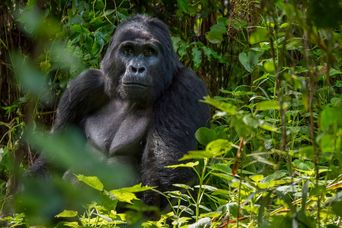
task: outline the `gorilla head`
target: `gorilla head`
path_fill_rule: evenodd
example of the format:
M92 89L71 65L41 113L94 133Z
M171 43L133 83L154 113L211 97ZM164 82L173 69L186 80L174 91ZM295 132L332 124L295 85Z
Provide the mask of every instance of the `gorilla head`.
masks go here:
M152 104L160 95L171 83L173 75L180 64L173 49L169 31L166 25L158 19L140 15L129 19L118 26L112 40L112 42L107 51L102 62L102 69L109 82L110 87L106 89L109 96L119 98L140 104Z

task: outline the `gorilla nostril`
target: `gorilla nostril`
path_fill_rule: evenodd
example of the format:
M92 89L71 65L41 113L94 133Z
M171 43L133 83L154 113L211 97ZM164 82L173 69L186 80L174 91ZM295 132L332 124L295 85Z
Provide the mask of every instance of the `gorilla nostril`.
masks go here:
M137 73L138 69L132 66L130 66L130 68L131 72L136 73Z
M138 73L143 73L145 71L145 67L141 67L138 69Z

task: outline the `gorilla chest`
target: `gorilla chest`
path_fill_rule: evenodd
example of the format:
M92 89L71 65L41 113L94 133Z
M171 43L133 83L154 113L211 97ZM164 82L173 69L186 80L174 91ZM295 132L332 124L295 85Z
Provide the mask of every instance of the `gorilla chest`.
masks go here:
M150 120L147 110L135 110L131 107L123 102L113 101L98 112L88 117L84 121L84 131L88 141L91 144L96 148L106 153L109 157L116 156L136 156L142 152L148 127Z

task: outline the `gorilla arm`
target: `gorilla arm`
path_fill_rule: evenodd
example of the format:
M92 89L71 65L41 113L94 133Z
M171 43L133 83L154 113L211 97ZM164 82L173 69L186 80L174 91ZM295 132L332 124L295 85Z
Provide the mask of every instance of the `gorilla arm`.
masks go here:
M164 167L168 165L176 164L181 157L190 150L195 149L196 145L194 134L199 127L206 126L209 119L209 110L207 106L199 101L204 96L208 94L203 83L192 71L183 67L175 75L170 87L165 91L163 95L157 102L154 109L153 125L149 132L145 149L142 159L142 171L143 169L142 180L143 184L154 186L159 186L160 191L170 190L173 183L183 183L191 180L192 175L190 169L181 169L173 170ZM165 206L165 202L157 202L158 196L152 192L146 192L143 198L144 202L151 205L161 206Z
M97 110L107 102L109 101L109 97L105 93L105 78L102 71L94 69L90 69L83 72L77 77L69 83L68 87L63 94L58 105L56 118L53 127L52 131L55 131L69 124L75 125L77 126L83 118L92 112Z
M89 69L83 72L69 83L68 88L64 92L58 104L56 117L51 131L52 133L62 129L68 125L73 125L78 127L82 119L90 113L97 110L109 100L108 96L105 93L105 78L102 72L98 70L94 69ZM41 155L30 168L28 172L29 175L46 175L47 162Z

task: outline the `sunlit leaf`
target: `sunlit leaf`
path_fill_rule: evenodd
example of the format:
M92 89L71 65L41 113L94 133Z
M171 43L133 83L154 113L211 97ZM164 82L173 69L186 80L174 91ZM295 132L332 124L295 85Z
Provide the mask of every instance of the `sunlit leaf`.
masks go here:
M98 177L94 176L88 176L80 175L76 175L77 179L82 182L97 190L102 191L103 191L104 187L104 186L100 180L99 181Z
M252 179L254 182L258 182L261 181L264 177L264 175L253 175L248 178Z
M273 61L272 60L270 61L265 61L263 65L264 68L266 72L271 73L275 72L275 66Z
M231 150L232 146L231 142L230 142L227 140L222 139L218 139L218 140L213 141L208 144L205 151L191 151L184 155L180 160L199 159L212 158L220 156L224 154L225 154Z
M173 184L173 186L184 189L189 190L193 190L193 188L185 184Z
M137 200L138 199L134 193L124 191L120 189L118 190L111 190L110 193L113 197L114 196L118 201L123 202L132 203L133 200Z
M69 210L65 210L61 212L54 217L59 218L70 218L75 217L79 214L78 213L77 211Z
M116 190L117 191L129 192L134 193L150 190L154 189L156 187L146 186L142 186L142 184L140 183L135 185L134 186L121 188Z
M201 188L209 191L213 191L211 192L218 190L216 187L208 185L195 185L194 188Z
M277 100L269 100L265 101L261 101L263 102L256 103L256 109L261 111L264 110L279 110L279 105Z
M264 41L268 41L268 30L266 28L260 27L258 28L251 34L249 38L249 42L250 44L254 44L259 43Z
M188 168L192 168L198 165L200 163L197 161L195 162L189 162L184 164L180 164L165 166L168 168L174 168L172 169L183 167Z
M206 96L204 102L213 106L227 113L227 114L234 115L237 113L237 108L236 106L229 103L228 102L220 101L216 99L210 98L212 97Z

